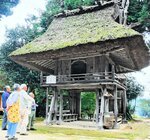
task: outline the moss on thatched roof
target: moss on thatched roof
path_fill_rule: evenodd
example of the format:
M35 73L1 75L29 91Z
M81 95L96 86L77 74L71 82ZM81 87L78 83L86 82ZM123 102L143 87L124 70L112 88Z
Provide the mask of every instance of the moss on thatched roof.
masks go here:
M109 7L101 10L89 13L82 14L80 15L76 15L63 18L55 18L51 24L46 32L41 36L36 39L30 43L15 51L11 54L12 56L25 54L42 52L51 50L55 50L62 49L62 48L74 46L82 44L94 43L102 41L113 40L120 38L122 38L134 36L139 34L139 33L131 29L119 24L112 19L111 15L113 11L113 7Z

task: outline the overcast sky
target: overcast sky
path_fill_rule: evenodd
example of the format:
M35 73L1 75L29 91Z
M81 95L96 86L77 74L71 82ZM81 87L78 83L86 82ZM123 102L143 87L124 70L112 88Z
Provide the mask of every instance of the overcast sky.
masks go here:
M4 37L5 32L5 28L13 28L17 25L21 25L25 24L25 20L24 19L28 17L28 16L34 14L34 15L38 15L43 12L40 11L43 11L45 8L46 0L20 0L20 2L17 6L12 9L13 10L13 14L12 16L4 17L4 18L0 20L0 44L4 42L5 38Z
M12 16L6 17L0 20L0 45L5 39L5 27L8 28L13 28L18 25L22 25L25 24L25 20L24 19L28 17L28 16L33 14L35 15L39 15L45 8L46 0L21 0L19 4L13 9L13 13L14 13ZM137 80L137 81L145 87L144 96L150 98L150 67L148 67L138 72L137 72L131 75L134 76ZM150 40L150 36L145 37L148 39L149 38Z

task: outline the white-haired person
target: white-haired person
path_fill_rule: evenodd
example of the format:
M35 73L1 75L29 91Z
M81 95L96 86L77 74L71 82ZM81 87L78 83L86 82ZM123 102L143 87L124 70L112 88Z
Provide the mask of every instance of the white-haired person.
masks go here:
M17 140L17 138L15 137L18 124L18 123L20 120L20 92L19 94L20 90L20 85L18 84L14 84L13 89L14 87L14 91L12 92L7 100L6 104L7 104L8 120L8 125L7 136L5 137L8 137L8 140Z
M38 105L34 102L33 101L30 107L30 111L31 113L29 115L29 120L27 128L27 130L37 130L34 128L34 124L36 113L36 108ZM30 96L34 99L35 97L34 93L32 92L30 92L29 95Z
M31 105L33 101L34 102L35 102L33 98L28 95L27 92L28 89L26 84L22 84L21 86L20 97L20 117L21 117L18 127L17 132L21 134L19 135L28 135L27 132L28 119L29 113L29 105Z

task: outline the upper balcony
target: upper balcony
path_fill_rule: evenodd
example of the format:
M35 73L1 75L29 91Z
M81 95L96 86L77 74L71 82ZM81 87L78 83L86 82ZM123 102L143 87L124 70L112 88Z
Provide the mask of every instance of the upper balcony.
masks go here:
M94 73L78 74L64 75L60 75L54 76L56 75L43 76L41 73L41 86L51 86L70 85L70 86L74 84L94 84L101 83L99 84L115 83L123 87L126 87L126 79L125 75L121 75L110 72L103 72L99 73Z

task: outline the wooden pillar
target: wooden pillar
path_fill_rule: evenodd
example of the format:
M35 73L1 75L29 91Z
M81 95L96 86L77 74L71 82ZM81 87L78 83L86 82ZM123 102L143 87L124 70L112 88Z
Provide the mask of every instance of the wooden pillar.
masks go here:
M78 120L81 119L81 93L76 93L77 95L77 101L76 108L78 116Z
M117 86L115 84L114 89L114 111L115 121L114 128L118 128L117 123L118 113L118 109L117 96Z
M55 97L54 110L54 122L58 121L57 120L57 115L58 109L57 111L58 107L58 92L59 91L55 90Z
M77 99L76 98L76 93L74 96L74 113L77 114L76 103Z
M99 118L99 108L100 110L99 101L99 96L100 98L99 92L99 88L96 92L96 123L98 126Z
M49 93L49 88L47 86L46 91L46 121L48 117L48 111L49 103L48 105L49 101L48 103L49 98L48 91Z
M71 95L71 111L73 115L74 112L74 92L72 92Z
M48 117L46 123L48 124L52 123L52 115L54 110L55 100L55 91L52 96L50 107L48 114Z
M105 99L105 112L108 113L109 111L109 99Z
M62 123L63 119L62 117L63 113L63 94L62 92L61 94L59 89L60 101L59 114L59 123Z
M42 86L43 82L43 72L41 72L40 75L40 83Z
M99 129L103 129L104 121L104 94L105 94L107 90L105 86L104 89L101 87L101 101L100 114L99 125Z
M127 123L126 115L127 101L126 89L124 89L123 94L123 102L122 100L123 104L123 118L122 123Z
M115 80L115 67L116 66L112 65L112 80Z
M70 90L68 94L69 107L70 112L72 113L72 95Z

